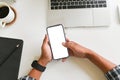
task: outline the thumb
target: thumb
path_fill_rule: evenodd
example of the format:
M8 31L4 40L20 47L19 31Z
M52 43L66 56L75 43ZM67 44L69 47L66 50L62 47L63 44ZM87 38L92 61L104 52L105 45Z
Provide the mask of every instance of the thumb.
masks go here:
M65 47L72 49L74 47L75 43L72 41L68 41L70 42L64 42L61 44Z
M43 42L46 43L48 42L48 37L49 36L45 35Z
M61 44L65 47L67 47L66 43L64 42Z
M71 48L71 46L70 42L63 42L62 45L67 48Z

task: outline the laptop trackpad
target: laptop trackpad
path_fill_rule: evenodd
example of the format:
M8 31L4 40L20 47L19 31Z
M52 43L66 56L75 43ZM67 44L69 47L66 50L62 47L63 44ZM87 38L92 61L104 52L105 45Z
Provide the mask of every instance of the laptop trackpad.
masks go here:
M82 9L80 10L75 10L69 11L69 10L64 13L65 25L67 27L73 27L86 26L93 26L93 18L92 14L93 16L92 9Z
M93 23L94 21L94 26L108 26L110 23L110 16L109 9L105 8L97 8L99 9L94 9L93 12L94 12L94 16L93 21L94 19Z

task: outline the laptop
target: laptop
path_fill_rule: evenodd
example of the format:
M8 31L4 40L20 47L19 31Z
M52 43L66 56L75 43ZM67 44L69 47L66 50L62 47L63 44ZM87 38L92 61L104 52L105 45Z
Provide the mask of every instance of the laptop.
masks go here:
M92 27L105 26L109 26L110 24L110 14L109 9L107 3L107 1L105 0L48 0L48 7L47 22L48 26L56 24L62 24L66 27Z

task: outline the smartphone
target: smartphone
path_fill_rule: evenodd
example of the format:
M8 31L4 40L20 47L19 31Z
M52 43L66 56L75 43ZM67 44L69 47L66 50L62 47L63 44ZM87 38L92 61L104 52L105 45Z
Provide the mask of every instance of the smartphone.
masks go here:
M65 48L62 44L62 43L67 41L66 40L64 29L62 25L60 24L56 25L47 27L47 30L46 28L48 36L51 50L53 57L53 59L59 59L64 58L69 56L67 48Z

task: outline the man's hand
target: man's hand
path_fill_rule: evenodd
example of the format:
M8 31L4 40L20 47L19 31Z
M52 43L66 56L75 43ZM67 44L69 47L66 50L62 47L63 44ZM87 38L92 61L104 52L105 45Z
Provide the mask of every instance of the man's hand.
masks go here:
M70 55L73 56L81 58L87 58L88 59L97 66L105 73L106 73L115 67L116 65L110 61L99 55L95 52L78 44L72 41L67 40L67 42L62 44L64 45L63 46L67 47Z
M48 36L46 34L45 37L43 41L42 48L41 46L42 54L39 60L37 61L44 66L46 66L48 62L50 62L52 60L52 56L49 44Z
M92 51L88 49L72 41L67 40L67 42L63 43L63 46L67 48L68 48L69 53L72 57L73 56L81 58L86 58L87 57L87 53L88 54Z
M49 43L48 38L48 36L46 34L45 37L43 41L42 48L41 46L42 54L39 60L38 61L39 64L45 67L48 63L49 62L53 59L52 58L50 47L48 41ZM35 80L39 80L42 74L43 73L35 69L32 69L28 75L31 77L37 79Z

